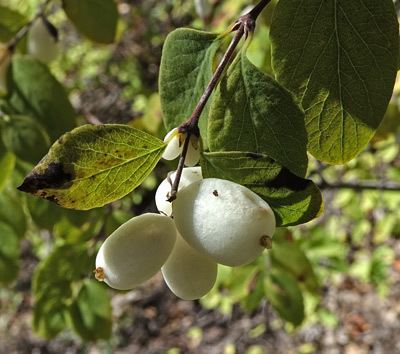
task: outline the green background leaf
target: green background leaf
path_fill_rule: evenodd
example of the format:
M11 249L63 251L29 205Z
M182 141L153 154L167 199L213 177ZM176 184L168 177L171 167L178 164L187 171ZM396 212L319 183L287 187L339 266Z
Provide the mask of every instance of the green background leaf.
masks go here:
M11 39L14 34L27 22L25 16L9 8L4 6L0 6L0 42L6 42Z
M114 41L116 33L118 18L117 6L114 0L63 0L63 7L68 17L82 34L95 42L108 44Z
M309 150L316 158L331 163L344 163L356 156L370 140L382 119L391 96L396 75L399 47L398 23L392 0L360 0L356 1L340 0L315 0L305 1L280 0L276 8L270 34L273 45L273 67L278 81L294 93L305 111Z
M23 237L27 229L27 223L26 216L23 209L23 205L20 197L20 193L13 189L4 189L0 194L0 222L4 222L8 225L15 231L19 238Z
M319 216L323 209L323 203L321 194L318 188L312 181L298 177L265 155L241 152L222 152L220 153L205 153L201 162L204 177L208 178L212 177L226 179L244 185L263 198L271 207L275 213L276 221L278 226L284 226L301 224L311 220Z
M61 206L73 209L86 210L101 206L121 198L140 185L145 178L149 175L161 157L165 144L159 139L148 134L125 125L111 124L107 125L86 125L75 129L71 132L64 135L52 146L48 154L32 171L25 179L19 189L55 202Z
M62 86L53 76L50 72L47 66L34 59L27 56L14 55L12 62L12 87L9 99L9 102L17 113L30 116L36 118L41 125L46 128L47 132L53 141L67 131L71 130L75 125L75 113L71 104Z
M164 44L160 69L159 86L161 102L165 125L168 131L178 126L189 118L212 76L213 68L213 62L218 48L221 44L221 40L216 34L183 28L174 31L169 34ZM207 120L209 108L209 104L207 104L203 112L200 121L201 134L204 140L207 140Z
M36 163L45 155L50 145L50 138L42 127L32 118L28 116L14 115L12 116L7 116L7 119L0 119L1 135L4 144L7 149L15 154L19 158L27 162Z
M75 300L70 308L70 316L73 329L85 340L92 341L98 339L107 339L111 336L112 322L112 310L110 300L105 286L97 281L86 279L83 284Z
M10 152L3 150L1 146L0 149L0 192L2 191L11 177L14 170L15 164L16 159L14 154Z
M307 138L304 123L304 115L293 100L291 94L282 87L274 80L258 69L247 59L244 50L231 65L218 86L211 108L209 119L209 145L211 151L246 151L266 154L297 175L304 177L306 173L308 161L307 154Z
M32 284L32 290L35 297L35 304L33 316L33 329L40 335L47 338L51 338L55 336L60 332L68 327L69 311L69 306L73 298L73 284L85 277L88 276L94 264L94 259L88 255L86 244L71 245L65 244L54 248L51 254L38 265L35 271Z
M266 297L274 308L280 315L284 319L296 326L300 325L304 318L304 310L303 295L295 278L289 273L283 270L272 268L264 282L265 290L265 295Z
M313 268L306 255L295 240L291 239L279 238L279 234L278 237L274 237L273 246L270 252L271 263L273 267L283 269L290 273L302 284L304 284L305 288L312 293L318 294L319 290L319 283Z
M14 281L18 274L19 266L19 238L15 231L8 225L0 220L0 284L8 284Z

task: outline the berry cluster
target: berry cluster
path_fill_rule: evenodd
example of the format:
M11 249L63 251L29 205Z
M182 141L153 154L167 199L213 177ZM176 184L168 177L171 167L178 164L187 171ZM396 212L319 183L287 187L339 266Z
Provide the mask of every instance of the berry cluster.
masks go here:
M252 262L267 248L271 247L272 236L276 228L274 213L266 202L255 193L243 186L230 181L214 178L202 178L201 167L187 167L183 169L176 200L168 202L171 185L171 178L175 178L175 172L161 183L156 192L156 204L160 214L146 214L133 218L116 230L102 245L96 259L96 278L117 289L126 290L131 289L147 280L157 273L160 269L167 284L174 294L183 299L188 300L198 299L208 293L214 285L217 275L218 263L229 266L240 266ZM183 141L175 130L165 138L168 144L164 158L177 158ZM193 155L197 154L198 149L194 149Z

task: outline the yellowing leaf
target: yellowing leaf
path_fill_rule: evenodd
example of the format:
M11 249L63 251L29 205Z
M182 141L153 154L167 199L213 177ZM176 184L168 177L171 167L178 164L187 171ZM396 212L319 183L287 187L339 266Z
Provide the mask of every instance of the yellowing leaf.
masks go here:
M138 186L151 172L161 157L165 144L160 140L148 134L125 125L109 124L111 125L86 125L78 128L62 136L51 148L49 152L25 179L19 190L26 192L48 199L66 208L86 210L101 206L121 198L129 193Z

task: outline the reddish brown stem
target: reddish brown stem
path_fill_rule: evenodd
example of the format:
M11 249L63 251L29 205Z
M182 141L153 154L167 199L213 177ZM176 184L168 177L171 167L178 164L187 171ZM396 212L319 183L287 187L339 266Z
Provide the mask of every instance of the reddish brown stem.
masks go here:
M183 170L189 144L191 134L198 135L198 124L202 113L212 93L215 89L222 76L234 57L235 51L243 36L247 37L249 33L254 32L256 20L259 15L271 0L261 0L249 13L239 18L233 27L232 31L236 31L235 35L228 47L214 73L204 92L200 98L198 103L189 119L179 127L179 130L187 134L177 169L176 176L171 189L169 200L171 202L176 199L176 196Z

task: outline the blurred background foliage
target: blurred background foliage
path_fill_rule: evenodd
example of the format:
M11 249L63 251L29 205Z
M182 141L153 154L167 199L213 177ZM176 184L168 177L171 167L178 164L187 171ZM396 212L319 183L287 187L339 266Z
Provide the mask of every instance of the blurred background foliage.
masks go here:
M94 256L103 239L132 216L148 211L155 211L154 194L158 184L174 166L161 163L142 186L125 198L103 208L85 212L66 210L48 202L15 191L24 176L47 150L53 137L47 125L50 118L33 120L28 109L20 108L12 122L2 119L0 148L0 353L99 353L265 353L400 353L400 289L400 192L343 187L363 181L375 181L377 186L400 181L400 100L398 83L381 127L367 149L346 166L325 166L311 159L309 176L324 187L325 213L319 219L299 227L280 229L275 237L273 250L247 266L239 268L220 267L217 285L202 301L190 302L180 301L171 294L159 277L130 292L116 292L95 281L93 276ZM243 0L206 0L209 10L196 8L194 1L173 0L119 1L115 39L112 44L100 44L89 39L68 20L58 1L51 3L49 18L59 31L61 55L49 65L50 72L64 87L77 114L73 124L126 123L160 137L164 136L158 89L158 72L162 48L166 35L177 27L188 26L205 30L224 31L252 2ZM37 12L40 0L0 0L0 40L5 42ZM268 33L274 2L260 18L249 52L250 60L272 76ZM7 100L1 100L1 110L9 114ZM23 40L17 50L25 52Z

